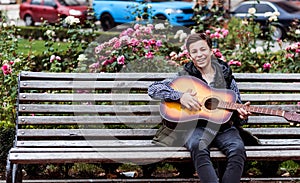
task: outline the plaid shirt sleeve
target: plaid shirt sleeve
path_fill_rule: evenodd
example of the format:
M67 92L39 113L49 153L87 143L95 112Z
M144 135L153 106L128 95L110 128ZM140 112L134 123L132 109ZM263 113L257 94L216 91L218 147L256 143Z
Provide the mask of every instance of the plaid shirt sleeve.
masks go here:
M148 87L148 94L151 98L168 101L179 101L183 93L178 91L175 91L172 87L171 89L170 85L173 80L174 79L166 79L162 81L159 81L155 82Z
M230 89L232 90L236 93L237 97L237 101L235 102L240 103L242 103L240 93L235 80L233 79L231 83ZM247 123L248 121L248 119L245 119L243 120L238 117L236 117L235 121L239 123L241 125L243 125ZM237 116L239 115L234 115Z

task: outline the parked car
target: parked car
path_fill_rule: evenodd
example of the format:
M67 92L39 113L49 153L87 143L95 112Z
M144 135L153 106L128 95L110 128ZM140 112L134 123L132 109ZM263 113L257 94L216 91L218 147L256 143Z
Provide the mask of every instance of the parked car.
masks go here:
M100 20L103 30L108 30L114 27L119 24L132 22L136 21L136 17L146 12L143 17L145 19L153 17L163 20L168 20L171 25L187 26L195 24L192 19L194 2L190 2L167 0L151 0L153 1L133 0L129 1L125 0L93 0L92 6L94 11L96 20Z
M241 3L233 10L232 15L232 16L242 18L246 18L251 16L248 12L249 8L255 8L256 10L255 16L254 20L260 23L264 31L267 30L268 24L268 17L264 15L266 12L270 12L274 13L275 12L279 13L278 20L279 21L273 21L272 24L274 26L275 30L272 36L274 40L275 39L278 39L286 37L290 27L291 23L297 19L299 20L300 18L300 10L299 6L297 6L286 1L282 0L270 0L266 1L260 0L259 2L255 1L246 1Z
M62 19L66 18L68 16L73 16L80 19L80 22L84 23L89 17L88 12L88 6L80 4L80 3L75 0L26 0L25 2L21 3L20 8L20 18L24 20L27 26L31 26L35 24L35 22L42 22L45 20L49 22L50 23L55 23Z

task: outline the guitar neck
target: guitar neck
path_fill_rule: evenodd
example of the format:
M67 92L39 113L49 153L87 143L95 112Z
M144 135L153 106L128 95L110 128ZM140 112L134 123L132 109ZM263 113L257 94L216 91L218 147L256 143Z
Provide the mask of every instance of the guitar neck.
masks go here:
M271 115L275 116L279 116L284 117L284 115L285 111L281 110L278 110L267 108L252 106L246 106L242 104L226 102L222 101L218 104L218 108L220 108L232 110L237 110L239 108L243 108L248 111L252 113L263 114Z

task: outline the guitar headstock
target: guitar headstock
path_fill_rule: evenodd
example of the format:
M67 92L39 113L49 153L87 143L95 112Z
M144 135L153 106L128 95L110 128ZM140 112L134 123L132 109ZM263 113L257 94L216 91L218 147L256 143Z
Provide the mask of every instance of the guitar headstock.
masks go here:
M290 125L293 125L300 126L300 114L296 112L285 112L284 117L286 119L290 122Z

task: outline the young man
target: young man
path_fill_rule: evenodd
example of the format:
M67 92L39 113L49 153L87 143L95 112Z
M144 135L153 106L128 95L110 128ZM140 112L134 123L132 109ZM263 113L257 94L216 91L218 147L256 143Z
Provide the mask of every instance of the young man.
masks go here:
M198 120L190 123L176 124L164 121L162 127L158 130L154 139L154 143L173 146L183 144L190 152L196 170L201 182L206 183L239 183L243 170L246 155L243 141L240 136L236 126L240 126L247 122L249 112L242 108L233 113L229 121L221 125L213 123L208 120ZM237 102L241 103L240 94L231 70L228 65L224 62L215 58L213 54L211 38L203 33L191 34L186 41L186 45L191 61L184 65L184 70L178 73L178 77L184 75L189 75L199 78L212 88L232 89L237 95ZM175 91L170 85L174 78L156 82L149 86L148 93L152 98L168 101L174 101L179 103L185 108L192 111L201 110L203 104L196 97L198 91L188 90L185 92ZM223 176L219 179L211 161L210 156L210 146L218 147L227 157L227 165ZM248 101L245 105L250 105Z

